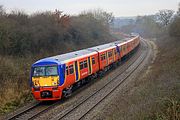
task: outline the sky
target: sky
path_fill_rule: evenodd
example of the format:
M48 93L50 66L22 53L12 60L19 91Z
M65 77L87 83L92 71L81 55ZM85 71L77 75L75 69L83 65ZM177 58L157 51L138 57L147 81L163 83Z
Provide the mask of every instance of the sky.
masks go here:
M115 17L125 17L132 16L145 15L149 15L157 13L159 10L166 9L170 9L176 11L177 11L178 7L178 3L180 3L180 0L0 0L0 5L3 5L6 9L8 11L12 11L10 10L17 9L24 10L25 12L30 14L39 11L55 11L55 9L57 9L64 12L65 14L76 15L86 10L101 9L102 9L108 12L112 12Z

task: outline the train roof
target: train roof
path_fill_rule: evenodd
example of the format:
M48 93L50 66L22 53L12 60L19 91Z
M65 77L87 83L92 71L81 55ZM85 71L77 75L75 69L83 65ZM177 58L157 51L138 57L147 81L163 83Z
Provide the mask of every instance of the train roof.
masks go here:
M109 49L115 47L115 45L121 44L122 43L131 39L132 38L127 38L125 39L124 39L116 41L102 45L97 46L89 48L88 49L92 51L98 51L98 52Z
M55 59L62 63L64 63L68 61L68 60L77 59L81 57L84 57L85 55L87 56L97 53L97 51L105 50L111 48L115 47L115 43L116 43L118 44L124 42L122 41L127 41L127 39L123 40L121 40L109 43L102 45L100 45L93 47L81 50L75 51L68 53L66 53L64 54L51 57L49 58Z
M111 43L106 44L102 45L101 45L89 48L88 49L88 50L93 51L99 51L111 48L111 47L115 47L115 45Z
M123 41L121 40L122 41L117 41L109 43L102 45L97 46L89 48L87 49L91 50L100 51L104 50L115 47L115 43L121 43Z
M83 56L87 56L97 53L94 51L90 51L87 49L82 49L84 50L73 51L75 52L66 53L64 54L51 57L53 59L55 59L62 63L64 63L68 61L66 60L70 60L79 58Z
M74 59L74 60L79 58L92 55L97 53L98 50L98 52L102 51L115 47L115 45L117 45L125 43L129 40L133 38L127 38L122 40L116 41L102 45L100 45L93 47L81 50L75 51L72 52L59 55L46 58L38 60L38 61L33 64L33 66L40 65L42 65L46 63L62 64Z

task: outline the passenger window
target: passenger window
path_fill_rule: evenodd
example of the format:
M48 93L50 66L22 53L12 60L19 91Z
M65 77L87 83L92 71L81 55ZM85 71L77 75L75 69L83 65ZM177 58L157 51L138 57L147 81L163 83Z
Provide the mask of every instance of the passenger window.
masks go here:
M110 52L108 52L108 57L110 57Z
M123 50L124 52L126 49L124 45Z
M104 59L103 53L101 56L101 61L105 60Z
M116 49L114 49L114 53L116 56L117 52Z
M84 63L84 68L87 68L87 60L85 60Z
M83 68L83 62L80 62L80 70L84 69Z
M106 55L104 53L104 57L103 60L107 59L106 58Z
M92 60L92 64L95 64L95 58L93 56Z
M68 67L66 67L66 75L70 74L68 72Z
M111 57L112 55L112 51L108 52L108 57Z
M73 74L74 72L74 70L73 65L70 65L69 68L69 74Z

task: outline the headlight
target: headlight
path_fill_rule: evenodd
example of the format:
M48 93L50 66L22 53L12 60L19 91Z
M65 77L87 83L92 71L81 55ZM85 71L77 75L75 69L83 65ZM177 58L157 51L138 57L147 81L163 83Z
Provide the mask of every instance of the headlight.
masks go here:
M36 91L40 91L40 87L38 86L34 86L34 90Z

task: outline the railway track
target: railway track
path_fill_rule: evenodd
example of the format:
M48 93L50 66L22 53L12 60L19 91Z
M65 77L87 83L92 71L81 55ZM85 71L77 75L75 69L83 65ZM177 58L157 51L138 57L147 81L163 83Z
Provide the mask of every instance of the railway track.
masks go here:
M51 109L59 104L60 104L64 101L58 101L54 102L39 102L36 104L34 104L34 105L27 108L18 113L15 114L9 117L5 118L7 120L28 120L36 118L38 116L46 111L50 110Z
M108 82L102 87L92 94L81 101L78 102L78 104L72 105L62 111L54 117L51 119L54 120L64 119L67 120L77 120L85 118L86 115L91 111L106 98L114 91L132 74L145 59L148 54L148 47L147 43L143 41L144 46L142 46L142 49L135 63L130 64L128 68L125 72L117 74L115 77Z
M137 52L136 58L135 56L132 56L135 61L139 61L134 59L141 59L139 63L133 63L133 62L127 66L128 69L124 72L122 71L109 81L102 87L96 91L92 94L82 100L78 101L78 103L74 105L75 104L68 106L70 107L65 108L54 117L52 118L53 120L62 119L69 119L67 120L74 119L82 119L92 110L102 101L112 93L116 88L122 84L125 79L132 74L134 70L136 70L145 57L145 54L146 56L147 52L142 52L147 49L148 46L147 46L145 42L143 42L144 45L142 46L141 52ZM10 117L6 118L8 120L18 120L35 119L39 116L48 111L54 108L54 107L63 103L63 100L50 104L46 104L38 103ZM124 77L120 78L122 80L118 80L116 79L120 77L118 76L122 76ZM96 96L101 96L100 98ZM81 110L83 109L84 111ZM132 67L133 66L135 67ZM112 87L113 86L115 87ZM93 101L95 102L92 102ZM83 108L84 107L86 108Z

